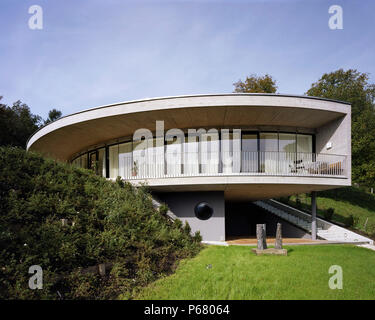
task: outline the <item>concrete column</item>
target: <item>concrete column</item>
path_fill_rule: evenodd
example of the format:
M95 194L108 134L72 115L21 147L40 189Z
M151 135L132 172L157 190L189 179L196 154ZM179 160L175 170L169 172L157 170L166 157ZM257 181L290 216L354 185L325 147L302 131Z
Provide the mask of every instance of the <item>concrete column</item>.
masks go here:
M316 217L316 208L317 210L316 203L316 191L312 191L311 196L311 214L312 218L311 223L311 232L312 240L316 240L317 236Z

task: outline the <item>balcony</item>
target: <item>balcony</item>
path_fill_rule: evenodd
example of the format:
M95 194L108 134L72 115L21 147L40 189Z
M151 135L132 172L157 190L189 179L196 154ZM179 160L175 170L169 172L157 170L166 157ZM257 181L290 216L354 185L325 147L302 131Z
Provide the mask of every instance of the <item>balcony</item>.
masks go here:
M246 151L230 152L224 152L214 151L205 153L199 152L164 152L163 148L159 151L151 148L152 152L149 150L136 151L119 154L118 171L118 175L127 180L137 180L157 178L165 178L211 176L293 176L316 177L339 178L347 178L347 156L341 155L309 153L269 152L250 152Z

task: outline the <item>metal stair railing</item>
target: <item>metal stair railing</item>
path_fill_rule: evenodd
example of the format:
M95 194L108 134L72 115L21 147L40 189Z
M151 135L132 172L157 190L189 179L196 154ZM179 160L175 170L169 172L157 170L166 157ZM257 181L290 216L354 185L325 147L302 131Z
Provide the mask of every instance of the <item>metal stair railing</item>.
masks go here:
M264 209L289 222L305 230L310 231L311 231L311 220L310 218L310 222L307 217L290 212L286 212L286 210L282 210L271 204L266 200L262 200L264 201L258 201L254 202L255 204Z

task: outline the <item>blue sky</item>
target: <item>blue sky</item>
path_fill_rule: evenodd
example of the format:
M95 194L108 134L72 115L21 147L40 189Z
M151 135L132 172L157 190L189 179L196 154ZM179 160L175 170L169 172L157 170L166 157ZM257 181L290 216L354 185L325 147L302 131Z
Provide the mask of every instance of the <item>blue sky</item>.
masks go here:
M0 95L4 96L2 102L10 104L19 99L28 104L33 113L45 117L51 108L59 108L64 115L84 109L110 103L152 97L202 93L226 93L234 91L232 83L253 73L260 75L268 73L276 79L279 93L302 94L325 73L341 68L355 68L362 72L369 72L371 81L375 83L375 66L374 62L375 0L332 1L328 0L295 1L267 0L260 1L240 0L164 1L84 0L0 0ZM330 30L328 26L329 15L328 8L335 4L343 6L344 30ZM32 30L28 28L29 7L36 4L43 8L43 30Z

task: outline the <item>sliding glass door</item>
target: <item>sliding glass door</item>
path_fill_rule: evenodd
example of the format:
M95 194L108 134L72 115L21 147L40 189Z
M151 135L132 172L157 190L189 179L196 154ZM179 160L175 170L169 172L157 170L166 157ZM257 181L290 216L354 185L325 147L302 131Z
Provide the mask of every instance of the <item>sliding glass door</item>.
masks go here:
M220 150L219 143L219 135L217 131L215 132L210 132L204 133L200 135L200 151L201 169L201 173L206 174L214 174L219 172L219 154Z
M197 132L192 136L187 136L180 130L171 135L171 139L159 138L150 138L146 140L124 142L96 149L86 152L72 160L72 164L80 167L93 169L97 174L115 179L119 176L126 178L139 178L186 175L193 176L201 174L210 174L255 173L278 174L300 173L307 171L313 161L318 161L313 153L314 149L314 138L313 134L265 132L248 132L237 129L224 129L219 132L214 129Z
M312 153L313 151L313 139L312 135L301 134L297 134L297 153Z
M221 136L221 172L228 174L231 173L239 173L241 169L241 130L233 130L233 132L229 132L229 130L225 130L227 131L222 131Z
M185 137L184 150L184 156L183 154L184 159L183 172L186 175L198 175L200 171L199 156L199 138L196 136L192 136L190 137Z
M298 160L296 156L296 134L292 133L279 133L279 144L278 151L279 149L279 154L278 173L285 174L298 167Z
M242 136L242 147L241 168L241 172L258 172L259 168L259 164L258 143L258 134L256 133L243 133Z
M167 175L174 176L180 175L182 172L182 142L180 137L174 136L172 140L166 142L165 150L166 172Z
M311 163L316 161L316 157L314 153L313 152L313 137L314 136L310 135L297 134L297 159L302 162L306 164L306 168L312 165Z
M278 165L278 133L260 133L260 141L259 139L260 147L260 172L272 174L277 173Z
M129 178L137 175L137 173L133 168L133 150L132 141L120 144L119 143L118 154L119 172L118 174L122 177L127 177Z

